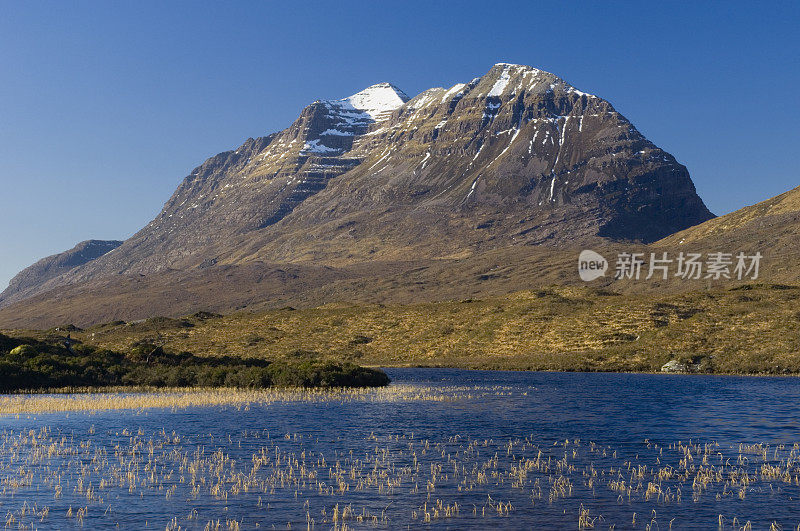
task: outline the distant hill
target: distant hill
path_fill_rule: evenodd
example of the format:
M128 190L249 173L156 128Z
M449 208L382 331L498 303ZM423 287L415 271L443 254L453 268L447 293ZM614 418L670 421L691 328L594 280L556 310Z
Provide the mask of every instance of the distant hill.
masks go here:
M771 248L780 240L800 234L800 186L784 193L752 206L745 207L729 214L710 220L666 237L659 243L669 245L686 245L703 242L735 242L759 239Z
M119 247L124 242L120 241L87 240L78 244L70 250L44 258L20 272L10 281L9 285L0 295L0 306L4 306L23 299L39 291L41 285L75 268L86 264L98 258Z
M751 254L758 252L762 254L763 271L760 277L764 282L783 282L796 284L800 282L800 214L800 187L789 191L755 205L746 207L733 212L671 235L654 244L658 247L672 248L677 252L684 251L719 252L745 252Z

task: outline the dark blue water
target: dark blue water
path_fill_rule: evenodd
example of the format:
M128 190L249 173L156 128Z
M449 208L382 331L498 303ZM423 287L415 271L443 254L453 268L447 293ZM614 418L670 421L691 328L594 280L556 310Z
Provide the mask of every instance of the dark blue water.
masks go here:
M524 397L517 392L512 396L466 403L439 411L447 416L459 414L460 429L475 430L474 435L521 436L535 432L543 438L580 437L610 444L640 443L645 438L668 441L692 438L730 442L757 441L775 444L800 442L800 378L779 378L590 373L558 373L454 370L448 369L389 369L389 373L396 382L412 382L424 385L506 385L518 390L536 389ZM436 414L426 436L433 436L440 422Z
M574 529L581 525L607 529L697 529L740 529L749 521L754 529L768 529L773 522L792 530L800 520L800 379L615 374L539 373L421 369L389 369L396 386L416 386L451 397L445 400L330 400L231 407L197 407L183 410L105 411L92 414L50 414L24 418L1 418L0 475L0 511L13 528L21 523L45 530L71 527L204 529L210 522L220 528L343 528L376 527L392 529L425 526L459 529L519 528Z

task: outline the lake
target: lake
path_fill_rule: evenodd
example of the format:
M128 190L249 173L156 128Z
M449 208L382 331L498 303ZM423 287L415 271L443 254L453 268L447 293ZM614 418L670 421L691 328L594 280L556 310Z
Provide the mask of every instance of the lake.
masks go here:
M749 522L753 529L797 528L800 518L800 378L471 371L444 369L387 369L394 382L389 388L346 394L287 394L285 398L247 399L203 405L22 414L0 416L0 511L9 527L112 529L331 529L368 528L521 529L743 529Z

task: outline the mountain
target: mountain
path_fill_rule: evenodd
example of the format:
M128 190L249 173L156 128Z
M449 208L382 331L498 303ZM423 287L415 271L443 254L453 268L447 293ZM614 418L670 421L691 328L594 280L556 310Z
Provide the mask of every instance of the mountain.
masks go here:
M70 250L44 258L20 272L10 281L9 285L0 295L0 305L7 305L23 299L36 292L38 287L47 281L80 266L84 265L104 255L120 246L124 242L120 241L87 240L78 244Z
M313 285L321 267L339 281L357 278L381 278L380 267L398 272L437 260L474 260L476 264L490 263L487 253L536 246L559 249L603 240L651 242L714 217L698 196L686 168L649 141L606 100L578 90L556 75L526 66L499 63L484 76L447 88L432 88L411 99L391 83L380 83L342 100L320 100L306 107L291 127L210 158L187 176L156 218L113 252L39 284L23 296L36 295L40 309L67 292L80 299L80 293L118 295L125 277L152 285L149 302L170 313L185 305L178 278L214 293L213 278L242 275L239 294L224 293L228 309L276 300L275 293L298 291L279 282L268 290L272 295L257 301L253 286L289 271Z

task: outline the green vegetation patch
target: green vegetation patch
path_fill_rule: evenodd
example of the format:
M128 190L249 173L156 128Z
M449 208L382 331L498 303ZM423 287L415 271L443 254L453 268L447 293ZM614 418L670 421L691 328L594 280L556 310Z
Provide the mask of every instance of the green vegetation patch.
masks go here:
M61 338L47 341L28 338L11 338L0 334L0 392L8 392L76 387L140 386L155 387L236 387L259 388L275 386L284 387L374 387L387 385L390 379L383 371L360 367L351 363L327 361L273 361L225 356L213 357L200 357L188 352L174 352L146 342L137 342L125 353L86 345Z

